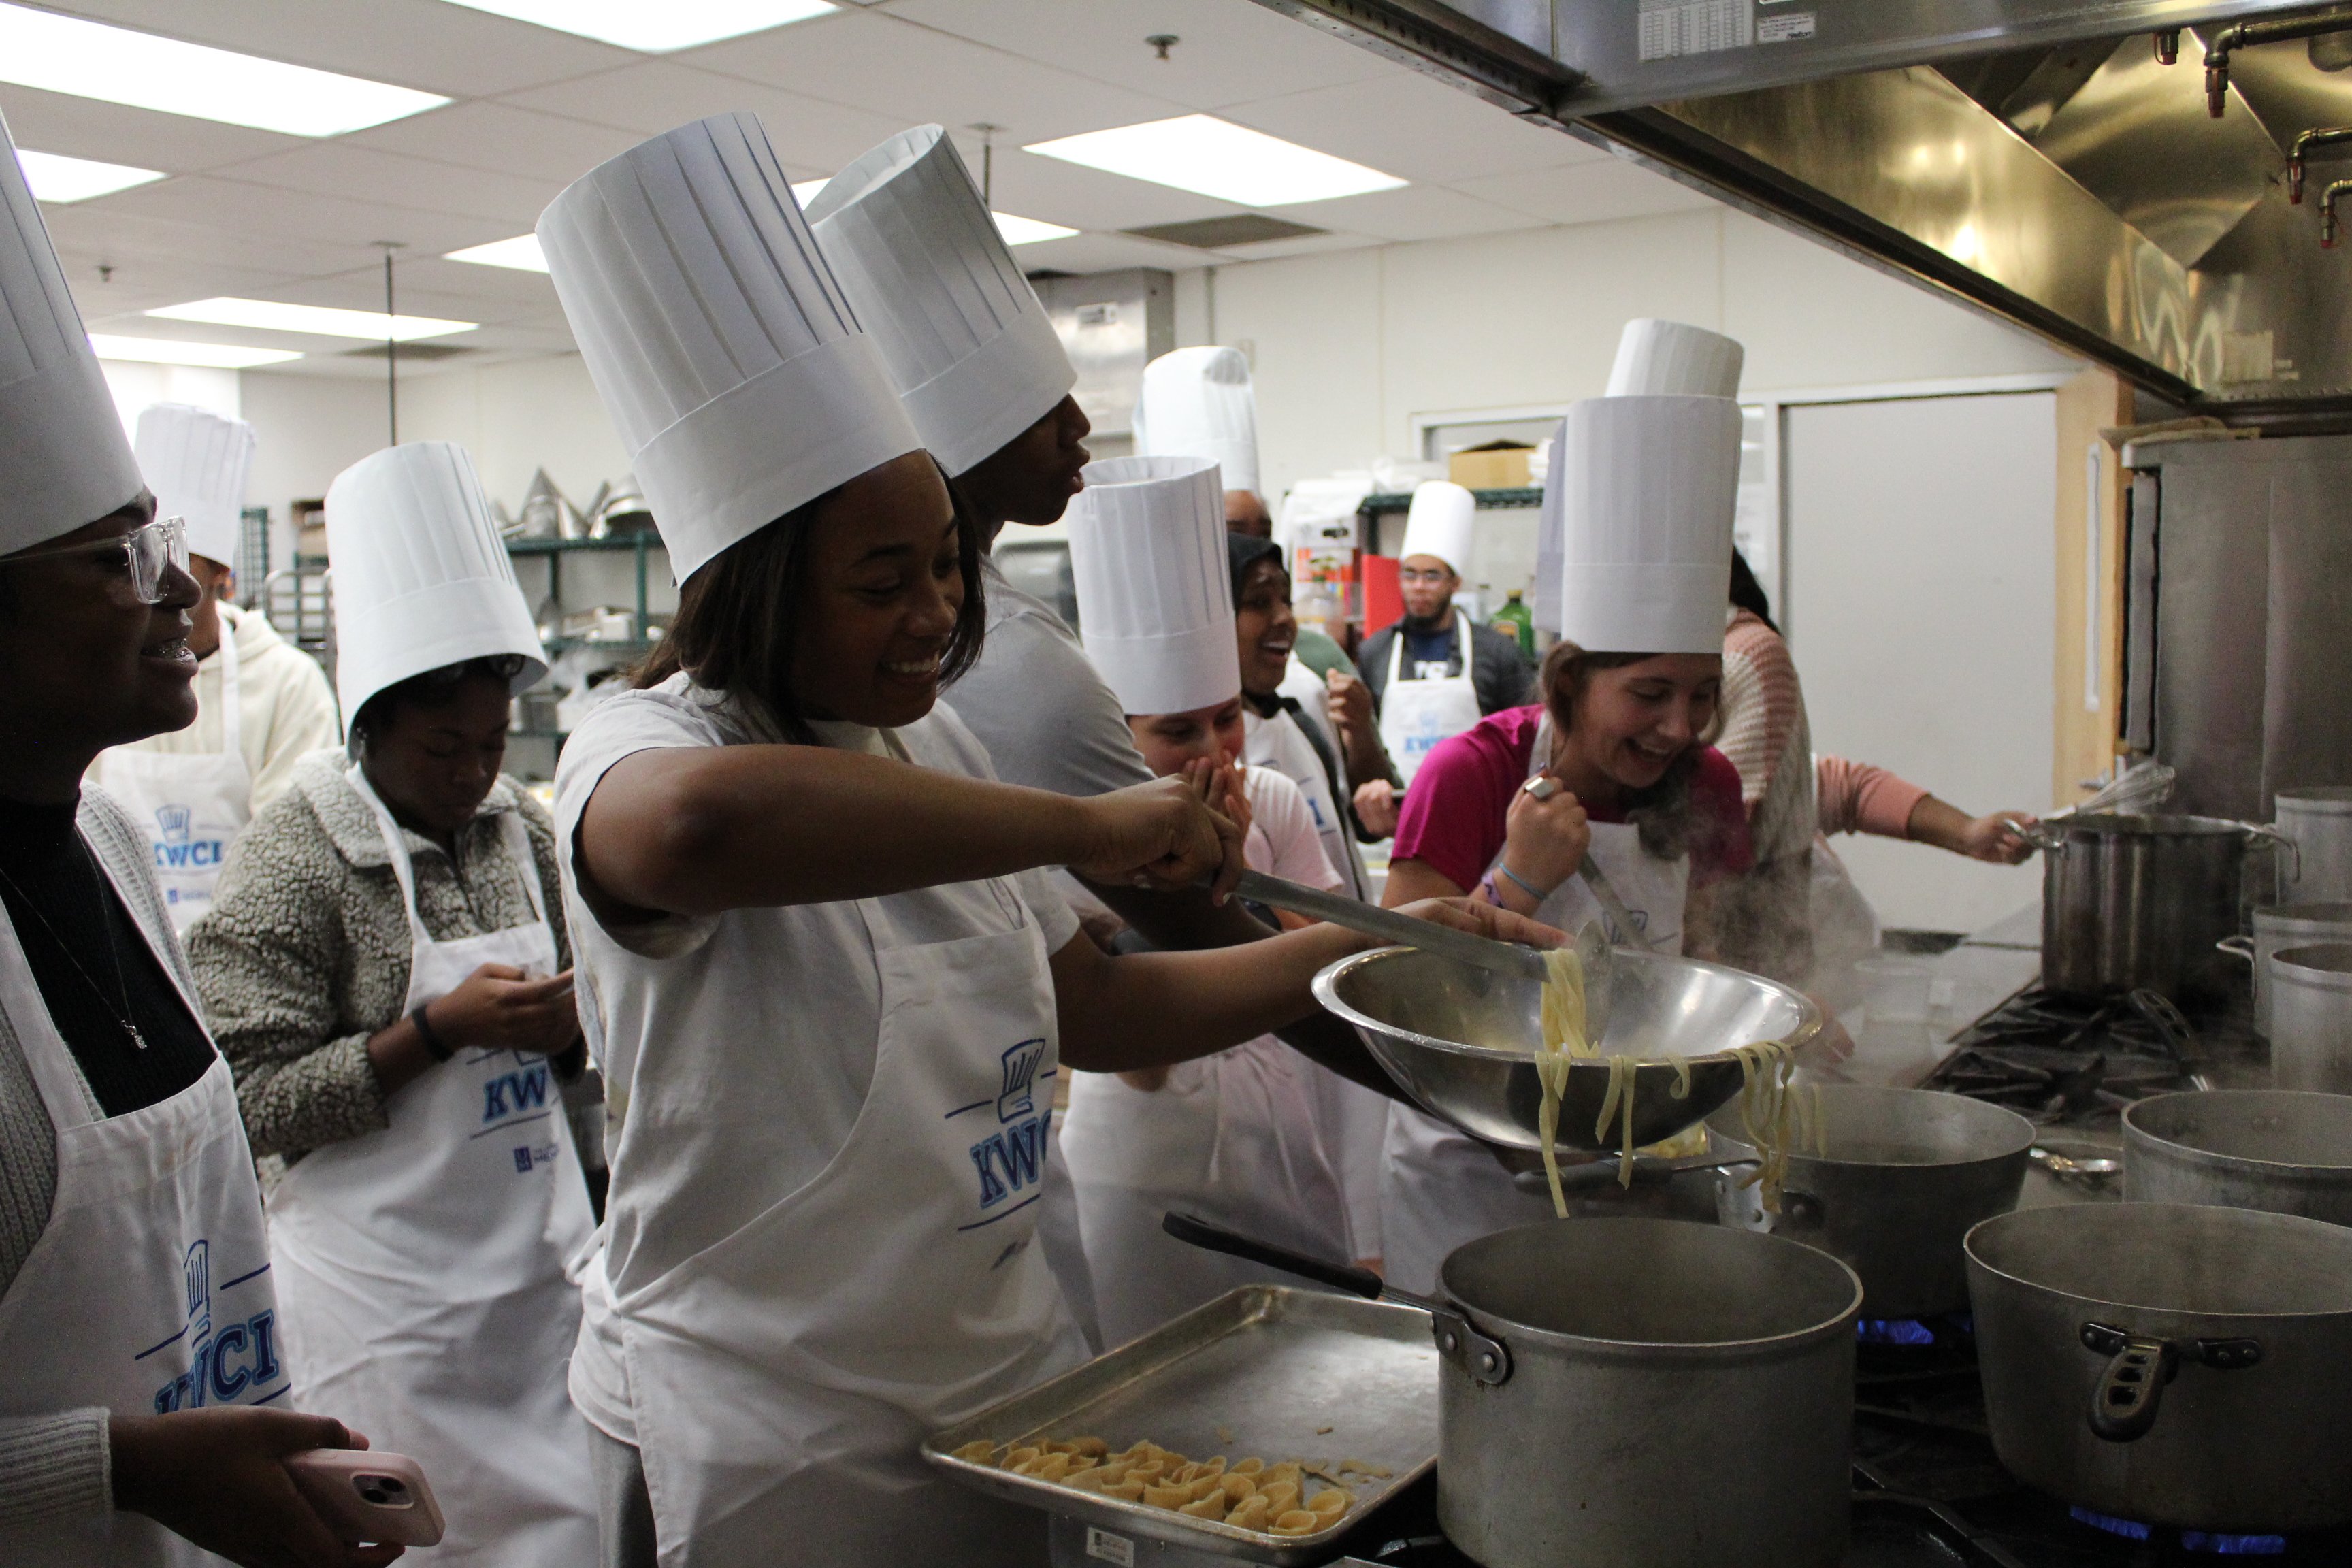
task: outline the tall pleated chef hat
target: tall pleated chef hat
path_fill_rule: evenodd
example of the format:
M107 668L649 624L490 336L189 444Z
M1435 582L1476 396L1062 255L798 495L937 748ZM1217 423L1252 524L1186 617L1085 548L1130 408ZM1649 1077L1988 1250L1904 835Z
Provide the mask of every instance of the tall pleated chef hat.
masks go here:
M1554 453L1553 472L1564 472L1562 489L1561 637L1590 652L1720 653L1727 598L1741 424L1738 404L1728 398L1706 396L1618 396L1579 401L1566 416L1563 449Z
M1136 448L1139 454L1207 458L1220 465L1224 489L1260 491L1254 384L1246 357L1237 349L1219 346L1197 346L1175 350L1150 362L1145 369L1136 412Z
M730 545L854 478L922 446L873 340L865 332L812 237L758 120L740 112L701 120L649 140L597 167L557 195L536 227L558 295L591 374L616 427L681 583Z
M141 411L132 449L147 485L157 498L157 515L184 517L190 552L227 566L235 566L247 475L257 439L250 424L189 405L158 404Z
M338 650L336 675L340 705L347 725L369 698L410 677L477 658L518 654L525 662L511 686L518 692L536 682L547 668L545 653L470 458L463 447L445 442L418 442L382 449L339 474L325 498Z
M12 553L74 531L137 500L143 488L140 471L4 121L0 121L0 553Z
M1150 456L1111 458L1091 463L1082 471L1086 485L1068 510L1069 548L1085 650L1129 714L1184 712L1227 701L1242 690L1219 468L1197 456Z
M1472 490L1447 480L1430 480L1418 484L1412 494L1405 533L1399 553L1400 559L1426 554L1444 562L1457 576L1468 574L1476 501Z
M1688 324L1654 319L1633 319L1624 323L1606 395L1693 395L1737 398L1744 359L1744 346L1735 339ZM1538 523L1537 572L1531 612L1535 626L1556 634L1559 631L1561 555L1559 501L1565 439L1564 427L1555 435Z
M1070 392L1077 378L1059 337L1003 239L953 142L936 123L900 132L857 158L828 181L807 208L807 221L845 295L880 351L922 442L952 476L970 470L1045 416Z

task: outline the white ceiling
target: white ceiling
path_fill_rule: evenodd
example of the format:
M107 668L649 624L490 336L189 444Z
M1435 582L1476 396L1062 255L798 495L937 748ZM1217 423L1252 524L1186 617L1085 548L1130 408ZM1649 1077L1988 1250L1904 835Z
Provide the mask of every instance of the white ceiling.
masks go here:
M457 364L564 352L571 341L545 277L440 260L443 252L525 232L566 182L646 136L714 111L755 111L794 179L825 175L908 123L947 124L978 173L982 123L994 125L994 205L1083 232L1018 251L1030 269L1177 268L1326 248L1459 237L1705 206L1706 198L1244 0L848 0L836 14L690 50L652 57L432 0L75 0L46 8L445 94L448 107L339 138L316 142L0 84L0 104L21 147L167 171L171 179L45 213L91 330L310 349L289 371L380 375L380 366L341 356L352 343L146 319L146 308L223 294L382 310L382 241L397 241L401 312L479 321ZM1021 153L1022 143L1200 110L1410 180L1407 188L1266 211L1334 234L1214 253L1135 238L1118 230L1243 212L1226 203ZM1143 40L1158 33L1181 38L1163 62Z

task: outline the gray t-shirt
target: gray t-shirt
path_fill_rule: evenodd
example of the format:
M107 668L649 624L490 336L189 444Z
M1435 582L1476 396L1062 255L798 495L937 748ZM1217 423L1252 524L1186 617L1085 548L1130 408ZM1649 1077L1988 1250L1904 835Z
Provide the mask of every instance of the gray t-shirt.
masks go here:
M985 647L977 665L944 692L945 699L986 749L1000 780L1075 796L1091 795L1149 782L1152 776L1132 741L1120 703L1087 658L1076 634L1045 603L1013 587L991 558L982 557L988 615Z

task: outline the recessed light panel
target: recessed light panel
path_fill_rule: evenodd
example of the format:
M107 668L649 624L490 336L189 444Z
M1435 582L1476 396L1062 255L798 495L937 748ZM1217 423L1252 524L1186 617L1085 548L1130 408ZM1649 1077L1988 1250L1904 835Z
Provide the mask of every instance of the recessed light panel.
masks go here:
M53 204L70 204L164 179L163 172L21 149L16 153L30 190L37 201Z
M244 369L288 362L304 357L299 353L231 345L90 333L89 341L100 359L212 368Z
M1207 115L1195 114L1071 136L1028 145L1024 151L1252 207L1279 206L1402 187L1406 182L1387 174Z
M153 317L264 330L378 341L409 342L474 331L478 323L225 297L152 310L145 313Z
M1080 232L1075 228L993 211L992 216L1007 245L1015 247L1070 236ZM828 179L817 179L793 184L791 189L796 203L804 209L828 183Z
M822 0L449 0L453 4L643 52L665 53L776 27L834 11L835 5Z
M445 258L454 261L546 274L550 270L536 236L532 233L468 247L446 254Z
M331 136L390 121L450 102L446 97L16 5L0 3L0 81L90 99L299 136Z

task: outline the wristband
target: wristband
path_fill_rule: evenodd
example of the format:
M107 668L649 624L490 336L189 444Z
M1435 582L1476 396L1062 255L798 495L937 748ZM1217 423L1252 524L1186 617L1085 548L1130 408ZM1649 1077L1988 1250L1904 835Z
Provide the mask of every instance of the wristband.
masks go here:
M1540 906L1549 895L1549 891L1538 890L1509 868L1507 864L1498 862L1494 870L1508 879L1529 896Z
M437 1063L451 1060L454 1052L437 1035L428 1021L429 1002L414 1009L409 1018L428 1052Z

